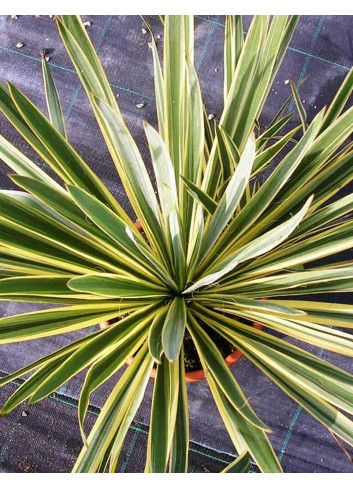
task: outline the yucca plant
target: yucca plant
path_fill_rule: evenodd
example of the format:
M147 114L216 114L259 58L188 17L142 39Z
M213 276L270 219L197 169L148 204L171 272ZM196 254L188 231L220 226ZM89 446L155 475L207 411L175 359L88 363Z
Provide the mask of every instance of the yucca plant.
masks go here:
M337 436L353 446L353 422L338 409L353 415L353 379L349 373L266 331L253 328L253 323L321 348L352 357L353 336L340 328L352 328L353 306L339 303L317 302L311 294L349 292L353 286L353 266L350 260L312 267L311 262L350 248L353 244L353 193L331 203L334 195L353 178L353 143L345 143L353 130L353 107L343 111L353 88L353 71L348 74L330 107L322 109L309 124L294 84L292 90L302 124L283 135L292 115L287 113L290 97L263 131L259 124L261 112L298 20L297 16L255 16L244 40L241 16L226 17L224 68L224 109L218 124L207 117L194 64L194 21L192 16L165 16L163 65L152 34L152 48L158 129L144 124L154 175L151 179L138 149L123 120L118 104L79 16L56 17L58 30L84 87L116 168L143 232L139 232L131 218L68 142L57 92L45 58L43 68L49 119L15 86L0 87L0 108L11 123L59 177L56 181L0 136L0 157L16 174L9 177L24 191L0 191L0 299L55 304L60 307L0 319L0 344L31 340L87 328L108 320L109 328L99 329L0 380L0 386L26 374L32 373L1 408L3 416L24 401L36 403L88 367L79 402L79 421L84 442L74 472L115 471L126 434L143 397L152 369L156 368L146 463L146 472L187 472L189 427L184 356L185 335L195 346L211 392L239 457L225 471L248 471L250 456L263 472L281 472L281 467L267 436L270 429L259 419L221 356L216 338L221 338L241 352L285 392ZM131 360L104 405L88 438L83 427L92 392Z

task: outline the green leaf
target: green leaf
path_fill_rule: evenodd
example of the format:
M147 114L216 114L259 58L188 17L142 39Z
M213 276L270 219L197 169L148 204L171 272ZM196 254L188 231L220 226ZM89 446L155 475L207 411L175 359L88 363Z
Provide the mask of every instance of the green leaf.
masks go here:
M61 275L57 276L53 275L47 276L39 275L37 276L26 276L6 278L0 280L0 296L9 295L30 295L34 296L38 295L55 296L69 295L75 298L75 294L73 294L67 286L68 280L74 276L67 275L69 276ZM79 298L83 298L85 297L79 294Z
M283 305L283 304L265 300L256 300L238 295L227 296L226 294L222 295L214 293L204 300L206 303L218 308L221 309L223 305L227 308L231 306L234 310L241 309L245 309L265 311L268 314L296 316L306 315L304 311Z
M346 76L341 86L337 92L334 99L331 103L327 110L324 118L323 125L321 131L323 131L330 127L331 124L339 117L347 102L352 92L353 88L353 69L351 69Z
M302 222L294 233L294 235L301 235L306 234L331 223L335 220L345 215L350 214L353 210L353 193L341 198L330 204L320 209L313 213L305 219Z
M183 240L184 242L183 232L180 218L178 197L174 169L169 155L162 139L158 133L149 125L145 123L144 127L148 141L151 154L154 171L156 178L159 197L166 226L169 232L168 241L170 239L176 283L182 286L185 281L185 254Z
M105 459L106 451L112 449L114 441L119 434L119 431L130 408L134 413L141 400L146 388L153 362L147 351L146 343L137 354L129 368L123 374L106 401L87 440L87 445L83 447L72 472L77 473L89 473L97 471L102 461Z
M194 198L196 200L206 209L209 214L213 215L217 207L217 203L198 187L189 180L182 176L181 177L182 179L187 188L190 193Z
M169 464L169 471L172 473L186 473L188 468L189 435L189 421L188 406L187 391L184 362L184 350L182 348L179 360L179 392L175 426L171 448Z
M240 154L238 149L228 134L220 125L216 126L216 131L219 157L221 162L223 173L222 177L223 182L227 182L234 172L239 162L240 158Z
M186 119L185 140L185 157L181 177L183 176L192 182L196 183L203 161L204 157L203 153L205 144L205 129L203 110L203 104L201 90L195 68L189 58L186 61L186 77L185 104L184 115Z
M234 269L238 265L238 261L234 260L219 270L213 273L207 275L198 280L182 292L183 295L189 294L201 288L214 283L215 282L219 281L221 277L222 277Z
M286 307L299 307L305 311L307 315L305 319L309 321L330 326L334 326L346 328L350 328L353 327L353 306L345 304L300 300L275 300L272 302L277 303L279 302Z
M70 253L77 262L83 261L103 267L107 270L116 271L117 267L113 265L116 260L115 256L97 242L93 245L91 240L75 231L52 216L38 209L38 206L30 206L9 194L0 193L0 205L1 221L8 227L33 237L56 248L62 249Z
M152 126L145 122L144 127L147 138L152 159L153 168L155 173L157 186L162 210L166 222L168 222L169 216L173 209L178 209L178 199L175 175L173 165L164 143L161 137L158 133Z
M307 129L307 116L299 94L296 86L294 83L293 79L290 79L291 91L292 89L293 96L297 109L304 133Z
M251 350L243 346L244 351L249 358L262 370L286 393L331 431L335 433L348 443L353 446L353 422L326 402L299 385L288 379L288 377L283 375L283 371L266 357L262 355L251 345Z
M345 250L351 248L353 240L351 236L352 222L350 221L336 226L332 229L329 229L315 235L315 240L310 236L297 243L291 243L283 249L276 250L268 259L260 259L253 264L249 265L253 270L255 274L273 272L302 264L328 256Z
M47 106L50 120L54 127L56 127L59 131L65 138L67 137L66 132L65 124L59 97L57 91L55 83L51 73L50 67L45 58L45 50L43 50L41 54L42 56L42 68L44 84Z
M174 362L179 356L184 334L186 322L186 308L184 299L180 297L175 297L171 303L165 320L162 332L162 345L166 356L170 362Z
M299 127L292 130L282 137L275 143L267 148L262 152L258 154L255 158L253 168L253 175L265 169L273 160L276 155L286 146L288 142L292 141L293 136L297 133Z
M78 413L80 429L82 438L86 444L86 439L84 429L84 422L88 407L91 395L97 388L105 382L125 364L127 360L133 356L138 350L141 345L146 338L147 332L146 326L143 331L137 330L136 334L133 334L125 340L123 339L117 346L112 348L93 363L86 375L84 383L82 387L79 400Z
M101 129L107 145L118 171L119 175L140 222L150 242L155 244L161 253L165 249L165 242L162 231L160 211L153 187L141 156L137 147L130 133L119 115L106 103L101 99L95 98L93 104Z
M273 275L269 275L265 277L250 279L245 277L236 283L222 286L218 289L224 292L234 294L243 294L247 296L259 297L263 297L310 294L324 292L328 291L333 292L340 289L344 290L348 287L353 285L353 267L346 267L344 268L334 268L326 270L310 270Z
M56 21L58 29L67 50L89 98L93 94L103 98L114 110L119 111L116 100L95 50L86 30L82 20L78 15L64 15L62 16L56 16Z
M179 371L179 361L169 362L165 356L162 356L162 363L157 366L157 372L154 386L151 411L151 417L148 442L148 451L145 471L155 473L165 473L167 470L167 465L171 448L173 435L175 427L178 402L178 395L180 382Z
M280 119L280 115L278 119L271 122L265 132L264 132L258 137L256 141L257 145L257 150L262 152L264 148L271 139L275 137L278 132L291 120L292 116L291 113L281 118ZM287 104L289 103L292 97L290 96L287 100Z
M59 190L48 184L25 176L17 175L11 175L10 178L19 186L25 189L43 203L45 207L53 210L56 216L60 215L64 217L69 221L71 222L71 227L73 227L73 223L79 227L81 234L85 234L93 235L106 245L107 242L112 243L110 237L103 233L87 219L85 214L71 197L69 193L62 189ZM85 195L91 195L80 189L76 192L81 192ZM92 200L95 197L90 196Z
M119 298L135 298L168 297L168 290L146 281L131 277L126 277L122 275L101 273L99 274L95 274L85 275L71 279L68 283L68 287L72 290L101 296Z
M32 395L35 390L42 384L47 377L49 375L64 361L65 361L68 355L52 360L46 363L41 367L33 374L11 395L3 406L0 413L0 417L2 417L10 412L20 404Z
M159 132L163 138L164 136L164 87L163 74L156 44L152 28L144 16L141 16L145 24L151 35L151 41L150 46L152 50L153 58L153 67L154 77L155 93Z
M227 15L225 25L224 55L224 100L225 102L232 82L234 72L244 44L242 16L240 15Z
M16 148L8 141L4 137L0 135L0 159L14 171L20 175L32 178L40 182L46 183L56 191L61 190L61 187L50 177ZM1 96L1 87L0 89L0 98ZM1 106L1 97L0 99L0 108Z
M18 109L9 93L1 83L0 86L0 109L6 117L15 128L37 152L52 168L56 166L55 160L36 134L27 123ZM56 183L39 168L31 162L23 155L15 150L15 156L13 159L13 148L11 145L11 165L7 160L7 164L17 172L21 174L34 177L42 180L51 182L59 187Z
M250 472L250 456L249 452L245 451L244 452L240 454L237 458L222 471L222 473L246 473Z
M164 40L164 58L163 62L164 78L164 109L165 133L164 135L166 146L171 157L175 172L176 185L179 192L179 177L182 167L182 117L181 113L182 109L182 100L184 88L186 67L185 56L185 31L184 16L178 15L171 15L165 17Z
M227 316L222 312L217 312L196 304L194 304L193 309L199 317L231 342L236 341L239 336L248 339L256 341L262 345L266 345L274 351L280 352L293 359L320 375L340 385L343 385L351 389L352 381L352 374L351 374L292 344L262 330L257 329L242 322L239 317L233 317Z
M166 307L157 314L154 319L151 325L149 332L148 339L149 351L151 355L157 363L160 363L163 352L162 337L162 332L165 321L168 308Z
M51 336L90 327L99 323L113 318L120 314L120 311L126 312L136 307L137 305L113 303L102 304L90 304L86 303L82 305L72 306L62 308L45 310L6 317L0 319L0 344L5 344L19 341L23 341Z
M308 321L297 320L278 317L257 312L244 311L237 312L238 315L262 324L274 330L289 336L296 338L309 344L317 346L339 354L345 355L351 357L353 356L352 343L353 345L352 335L324 326L315 324Z
M233 376L231 372L225 363L219 351L214 343L190 314L188 314L188 328L195 344L201 360L205 367L204 370L210 372L213 376L225 395L239 413L249 422L258 428L266 431L270 431L256 415L250 406L249 403L239 385Z
M248 141L235 172L230 181L213 215L209 224L205 230L202 242L199 260L202 260L204 257L214 245L227 224L229 220L234 213L246 186L248 182L250 175L255 155L255 140L252 135Z
M115 244L115 248L128 255L129 262L139 263L140 275L142 265L146 275L146 267L150 271L150 262L156 262L145 242L138 231L136 230L134 225L129 226L115 213L93 196L78 187L68 186L69 193L77 205L86 215L92 221L105 233L104 235L110 238ZM136 247L127 233L127 228L129 231L143 248L144 253L141 253L140 249ZM146 253L149 258L148 262L145 258ZM163 265L157 262L160 268L163 268Z

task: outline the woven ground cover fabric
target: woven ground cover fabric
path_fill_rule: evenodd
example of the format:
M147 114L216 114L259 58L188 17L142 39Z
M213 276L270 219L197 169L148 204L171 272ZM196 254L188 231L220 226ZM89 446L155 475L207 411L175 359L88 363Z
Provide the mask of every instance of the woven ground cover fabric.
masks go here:
M48 16L20 16L16 19L0 15L0 82L11 80L45 112L45 103L40 62L40 50L46 49L61 98L70 141L126 209L132 213L120 182L94 119L86 96L57 32L53 19ZM33 406L22 405L0 421L0 472L70 472L82 444L77 424L77 402L84 375L79 375L46 400ZM276 112L288 95L290 75L297 83L307 78L301 90L301 97L310 119L326 104L332 100L336 90L353 63L352 16L303 16L300 22L282 66L271 90L261 122L265 125ZM353 472L353 465L329 432L293 402L244 358L232 369L256 412L273 430L271 440L286 472ZM151 52L148 46L149 35L142 32L142 20L136 16L82 16L91 22L89 33L101 59L126 121L138 143L145 161L149 158L142 126L143 119L156 125ZM218 472L236 456L234 449L220 418L205 381L188 385L191 425L190 472ZM224 16L201 16L195 17L196 35L196 64L208 112L218 116L221 111L223 83L223 50ZM60 347L71 339L85 335L87 330L75 333L31 342L0 346L0 375L4 375ZM129 432L119 466L120 472L138 472L143 470L145 455L153 381L150 380L143 403ZM44 169L44 163L13 130L4 117L0 116L0 133ZM89 429L116 380L116 376L93 394L87 424ZM353 361L316 348L306 348L325 359L353 373ZM1 317L41 308L37 305L1 302ZM15 188L7 176L8 168L0 161L1 188ZM16 387L14 383L0 389L0 403L4 402ZM157 18L147 16L157 34L162 35L162 28ZM249 27L250 17L245 17L245 29ZM344 301L349 302L353 299L347 294ZM15 47L20 41L25 45L21 48ZM292 127L299 121L295 115ZM350 250L345 258L353 258Z

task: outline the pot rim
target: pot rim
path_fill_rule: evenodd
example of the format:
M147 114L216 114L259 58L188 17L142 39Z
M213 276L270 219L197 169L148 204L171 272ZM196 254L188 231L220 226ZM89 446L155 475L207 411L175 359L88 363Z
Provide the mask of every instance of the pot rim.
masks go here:
M202 369L189 372L185 372L186 382L190 383L200 381L206 379L205 371ZM240 361L243 355L239 350L235 349L231 354L224 358L226 365L230 368ZM253 327L257 329L262 330L263 326L257 323L253 323ZM154 379L156 376L156 368L153 368L151 372L150 377ZM132 358L127 362L130 365Z

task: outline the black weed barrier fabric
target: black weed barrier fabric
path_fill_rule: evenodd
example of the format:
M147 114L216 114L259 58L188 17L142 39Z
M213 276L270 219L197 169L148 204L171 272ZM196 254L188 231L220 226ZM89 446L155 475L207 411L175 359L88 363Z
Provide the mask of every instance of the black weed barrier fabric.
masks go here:
M46 48L61 99L70 141L126 209L131 212L120 182L89 107L88 101L56 30L54 21L48 16L20 16L16 19L4 15L0 19L0 82L11 80L42 109L46 110L41 75L40 50ZM21 406L0 421L0 472L70 472L82 444L77 424L77 401L83 378L81 374L48 399L33 406ZM297 82L307 79L300 92L310 120L330 100L353 63L353 16L303 16L300 22L282 66L273 86L261 121L264 125L275 113L289 94L289 76ZM287 397L246 360L242 359L234 368L234 373L259 416L273 429L272 441L286 472L353 472L352 464L329 432ZM82 16L91 22L89 33L102 61L125 118L141 149L143 157L148 161L148 154L142 127L143 119L156 125L151 52L148 46L149 36L142 33L142 20L136 16ZM234 449L219 416L205 381L188 385L191 425L190 472L220 472L235 456ZM196 16L196 63L208 112L218 116L221 111L223 79L223 48L224 16ZM86 333L78 333L0 347L0 375L4 375L58 348L70 340ZM150 380L145 399L129 432L119 466L120 472L140 472L144 465L152 387ZM0 115L0 133L43 168L43 163ZM88 417L87 428L92 426L101 406L116 381L116 376L94 394ZM353 373L353 361L316 348L310 348L313 353ZM2 302L0 311L2 316L38 309L38 306ZM0 161L1 188L15 188L7 176L8 170ZM0 389L1 405L16 387L15 383ZM148 17L158 35L162 35L162 28L157 18ZM345 255L348 260L353 257L349 250ZM248 16L244 25L247 30L250 20ZM20 42L25 45L20 49L15 46ZM346 302L353 300L347 293ZM299 121L294 116L293 126ZM144 108L137 108L143 102Z

